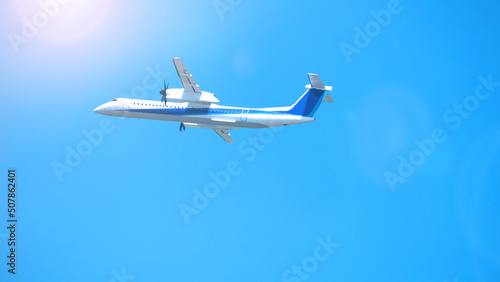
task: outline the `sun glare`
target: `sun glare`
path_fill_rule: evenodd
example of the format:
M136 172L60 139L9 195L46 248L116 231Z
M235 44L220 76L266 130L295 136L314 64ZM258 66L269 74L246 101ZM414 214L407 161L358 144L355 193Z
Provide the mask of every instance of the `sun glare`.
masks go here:
M105 21L111 16L110 12L116 0L103 0L99 1L95 0L47 0L38 2L33 1L23 2L15 2L16 9L23 21L24 25L31 25L31 28L36 29L39 37L50 41L69 42L79 40L96 34Z

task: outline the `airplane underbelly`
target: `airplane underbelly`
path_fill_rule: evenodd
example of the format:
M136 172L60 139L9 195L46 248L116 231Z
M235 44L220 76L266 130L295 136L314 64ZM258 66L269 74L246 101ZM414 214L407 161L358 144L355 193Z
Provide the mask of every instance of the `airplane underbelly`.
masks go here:
M311 121L315 119L305 120L303 116L290 115L268 114L247 114L244 121L239 114L231 115L215 115L211 114L207 115L172 114L167 114L160 112L155 113L138 111L133 111L128 112L128 117L142 119L162 120L167 121L181 122L203 124L209 124L232 127L249 128L261 128L274 127L286 125L297 124Z
M298 124L309 122L315 120L313 118L305 117L297 115L293 115L271 114L250 114L247 118L247 122L260 125L253 128L264 127L275 127L287 125Z

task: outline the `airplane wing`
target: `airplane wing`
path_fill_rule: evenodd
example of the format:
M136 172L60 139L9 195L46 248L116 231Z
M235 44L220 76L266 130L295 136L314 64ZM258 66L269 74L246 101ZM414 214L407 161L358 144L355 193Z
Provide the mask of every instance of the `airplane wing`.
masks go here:
M184 90L188 92L198 93L202 93L202 92L199 87L199 86L195 81L193 77L188 70L182 61L180 57L174 57L173 60L175 66L179 77L183 86Z
M230 143L234 143L234 142L229 133L227 130L228 129L214 129L215 132L227 142Z

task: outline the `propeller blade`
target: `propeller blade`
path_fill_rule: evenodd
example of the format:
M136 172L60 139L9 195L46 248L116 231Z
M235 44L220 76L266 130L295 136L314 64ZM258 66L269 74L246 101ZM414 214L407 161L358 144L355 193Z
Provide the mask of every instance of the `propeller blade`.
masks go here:
M163 95L161 102L164 102L165 106L167 102L167 101L166 97L169 84L166 84L165 79L164 82L164 89L162 89L158 92L162 95Z

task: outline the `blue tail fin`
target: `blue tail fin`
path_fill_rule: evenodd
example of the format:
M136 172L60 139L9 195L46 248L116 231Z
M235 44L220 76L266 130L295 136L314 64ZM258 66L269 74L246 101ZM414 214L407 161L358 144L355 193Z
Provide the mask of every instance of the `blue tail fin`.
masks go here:
M330 91L332 88L324 85L318 75L314 74L308 74L309 78L311 84L305 87L309 89L290 107L292 108L285 113L305 116L312 117L316 111L323 100L325 96L326 91Z

